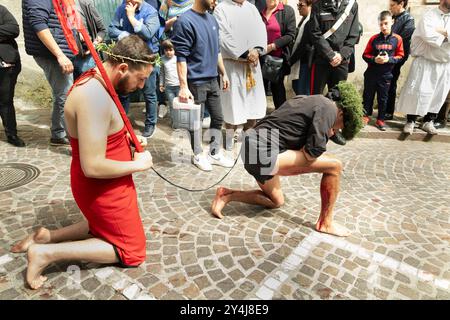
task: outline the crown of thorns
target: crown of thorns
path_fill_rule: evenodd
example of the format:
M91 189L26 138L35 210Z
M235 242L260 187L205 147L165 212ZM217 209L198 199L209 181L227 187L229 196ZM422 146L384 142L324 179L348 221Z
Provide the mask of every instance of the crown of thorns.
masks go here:
M114 59L123 62L125 62L125 60L130 61L136 63L145 64L149 64L155 66L159 66L161 61L160 58L159 54L155 54L151 56L148 56L150 60L143 60L125 56L119 55L112 52L113 49L116 43L112 42L113 43L107 44L103 43L97 44L96 49L101 52L103 52Z
M353 139L359 132L363 126L363 106L361 94L357 90L354 85L349 82L341 81L328 93L327 97L339 104L342 109L344 113L344 127L342 131L342 135L348 140Z

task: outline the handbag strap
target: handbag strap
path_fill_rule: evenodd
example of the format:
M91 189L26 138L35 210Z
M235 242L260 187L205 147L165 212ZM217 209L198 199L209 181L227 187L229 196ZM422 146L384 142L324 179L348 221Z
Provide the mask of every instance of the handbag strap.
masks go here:
M323 34L324 39L326 39L330 37L333 33L339 29L339 28L347 18L356 0L350 0L348 4L343 13L335 23L328 31Z

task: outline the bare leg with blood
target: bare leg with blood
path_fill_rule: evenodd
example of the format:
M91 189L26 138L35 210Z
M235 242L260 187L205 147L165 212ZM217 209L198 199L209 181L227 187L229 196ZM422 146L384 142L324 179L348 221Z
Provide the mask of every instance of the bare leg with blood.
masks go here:
M320 190L322 203L320 215L315 227L317 231L343 237L350 235L349 230L333 220L333 210L339 191L340 176L342 169L342 165L339 160L324 156L319 157L314 162L309 162L305 157L302 151L288 150L278 156L276 167L274 171L276 174L272 179L265 182L265 184L258 183L261 190L244 191L227 189L222 187L217 189L216 195L212 205L212 214L219 218L223 217L222 210L228 203L234 201L263 206L267 208L277 208L284 204L284 199L281 188L279 176L290 176L308 173L323 173Z

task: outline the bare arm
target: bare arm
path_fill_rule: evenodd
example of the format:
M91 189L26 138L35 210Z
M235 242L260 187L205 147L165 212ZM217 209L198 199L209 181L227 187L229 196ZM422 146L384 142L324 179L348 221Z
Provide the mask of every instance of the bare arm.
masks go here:
M106 157L107 139L112 120L112 113L111 100L104 94L98 94L100 84L91 83L89 88L85 88L75 89L73 93L68 99L66 108L76 110L76 129L79 142L81 167L86 177L101 179L107 179L121 177L137 172L149 169L152 165L150 153L147 151L140 154L135 154L134 160L130 161L119 161L108 159ZM96 92L96 104L94 109L92 105L92 94Z
M73 72L73 65L70 59L67 58L67 57L60 48L53 37L49 29L45 29L38 32L37 31L37 35L42 42L56 58L58 62L61 67L64 74L69 74Z
M193 94L189 91L187 79L187 64L185 61L177 62L177 68L178 76L180 84L179 98L180 102L186 102L190 99L193 99Z
M223 86L223 90L227 90L229 87L229 80L227 76L223 61L223 59L221 53L219 53L218 58L218 68L219 72L222 77Z

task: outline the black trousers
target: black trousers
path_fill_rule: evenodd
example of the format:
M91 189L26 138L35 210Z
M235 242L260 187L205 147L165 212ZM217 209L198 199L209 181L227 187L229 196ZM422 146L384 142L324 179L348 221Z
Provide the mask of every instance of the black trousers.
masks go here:
M326 85L329 90L339 83L341 81L347 80L348 76L348 62L345 62L340 65L336 67L332 67L329 63L325 64L323 63L319 63L313 64L311 75L311 84L312 82L311 90L311 94L322 94Z
M7 68L0 68L0 114L5 130L6 136L12 136L17 135L17 128L16 117L13 99L18 76L21 71L21 65L19 61L15 66Z
M388 96L386 108L386 114L394 114L395 110L395 106L397 89L397 82L399 78L400 74L400 70L403 65L406 61L403 61L393 66L392 74L393 76L389 89Z
M278 109L286 100L286 92L284 84L284 77L285 79L284 75L280 81L281 82L276 83L270 82L270 86L274 103L275 109Z
M387 77L382 75L371 75L366 72L364 75L364 87L363 98L364 112L367 116L371 116L373 112L373 103L376 92L377 97L378 107L378 114L377 119L384 121L386 106L388 95L389 90L391 83L391 76Z
M214 155L220 151L222 143L222 130L223 118L220 94L220 89L218 80L215 78L205 83L199 84L194 84L188 80L188 86L190 91L194 97L195 103L201 105L201 117L200 128L194 131L190 131L191 146L195 156L202 153L202 140L203 136L201 123L203 119L204 111L206 108L211 116L210 133L211 137L210 144L210 151L211 155Z
M424 116L423 120L424 124L426 122L432 121L435 121L437 117L437 114L435 113L428 113ZM417 115L407 114L407 122L415 122L419 116Z

